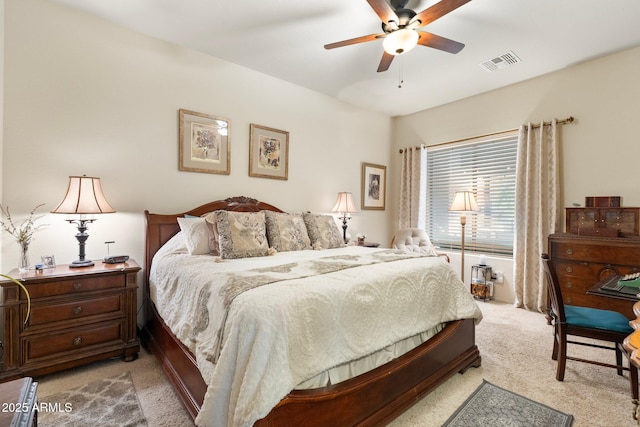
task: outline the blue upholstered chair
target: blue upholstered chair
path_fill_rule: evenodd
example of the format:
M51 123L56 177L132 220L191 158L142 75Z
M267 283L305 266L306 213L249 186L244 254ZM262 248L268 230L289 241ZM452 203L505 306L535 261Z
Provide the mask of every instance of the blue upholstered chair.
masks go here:
M593 364L617 369L618 375L622 375L624 370L630 371L631 389L633 399L638 400L638 370L632 366L630 368L623 366L623 354L627 356L623 346L624 339L633 332L628 319L619 312L578 306L564 305L561 290L553 264L547 254L542 254L542 259L551 301L551 316L554 328L554 341L552 359L557 361L556 379L563 382L565 371L566 361L570 360ZM616 356L616 365L567 356L567 343L615 350ZM568 336L575 336L609 342L614 346L609 346L586 342L568 340Z

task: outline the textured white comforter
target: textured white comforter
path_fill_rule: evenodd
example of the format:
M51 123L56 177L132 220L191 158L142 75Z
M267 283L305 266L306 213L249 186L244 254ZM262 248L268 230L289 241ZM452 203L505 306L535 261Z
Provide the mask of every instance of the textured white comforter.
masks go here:
M164 320L178 338L194 353L208 388L204 403L195 422L200 426L248 426L267 415L276 404L300 383L332 367L366 356L400 340L428 330L443 322L465 318L481 319L481 312L469 293L448 264L437 258L398 254L388 250L354 247L317 251L282 252L273 256L216 262L216 258L209 256L188 256L179 233L159 251L154 260L150 275L151 297ZM252 288L252 280L257 280L264 285ZM367 265L356 266L360 261Z

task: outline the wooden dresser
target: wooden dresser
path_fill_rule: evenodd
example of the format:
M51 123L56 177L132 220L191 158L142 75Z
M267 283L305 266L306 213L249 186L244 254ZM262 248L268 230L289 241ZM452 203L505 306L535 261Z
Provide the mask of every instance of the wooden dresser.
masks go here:
M548 237L549 249L549 254L555 266L565 304L613 310L621 312L631 320L636 318L633 312L633 301L609 297L587 294L588 290L598 282L613 274L622 275L640 271L640 239L636 237L600 237L580 236L573 234L553 234Z
M92 267L73 268L63 265L41 271L32 271L22 274L14 270L7 275L18 279L28 289L31 299L31 311L28 321L24 323L27 312L27 301L25 293L14 283L8 280L0 281L0 342L2 346L0 360L0 382L24 376L37 376L106 358L121 356L126 360L134 360L139 350L136 315L137 307L137 274L140 268L134 260L119 264L105 264L98 262Z

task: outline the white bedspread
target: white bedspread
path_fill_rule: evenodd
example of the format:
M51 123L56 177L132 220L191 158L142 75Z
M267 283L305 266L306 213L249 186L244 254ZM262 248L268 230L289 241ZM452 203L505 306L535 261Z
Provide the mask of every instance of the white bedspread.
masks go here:
M200 426L248 426L267 415L276 404L300 383L332 367L370 354L395 342L428 330L443 322L465 318L481 319L481 312L469 293L448 264L437 258L394 253L388 250L354 247L326 250L279 253L273 256L216 262L212 256L188 256L178 234L155 257L150 276L151 296L160 314L174 333L194 354L208 388L204 403L195 423ZM256 278L266 284L240 293L234 292ZM215 298L221 293L227 296L228 312L223 298ZM354 266L358 262L365 262L366 266Z

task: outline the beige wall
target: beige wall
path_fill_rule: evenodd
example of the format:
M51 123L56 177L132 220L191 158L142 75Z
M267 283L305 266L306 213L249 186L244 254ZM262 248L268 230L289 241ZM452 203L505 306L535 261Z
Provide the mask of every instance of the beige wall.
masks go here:
M427 145L515 128L524 123L575 116L576 122L562 127L561 164L562 206L570 206L574 202L584 205L584 196L621 195L625 206L640 206L640 169L637 165L640 158L640 144L638 140L637 120L640 116L640 47L580 64L548 75L394 120L392 170L391 185L397 186L399 169L399 148L423 143ZM490 265L505 272L505 284L495 286L498 299L512 301L512 263L510 259L488 258ZM477 257L466 251L464 276L469 277L471 264L477 263ZM392 222L397 218L397 194L391 191ZM459 254L453 253L451 262L459 266ZM496 73L509 73L508 68ZM527 66L525 62L514 66Z
M69 175L85 174L101 177L106 197L118 213L102 216L90 226L87 256L100 259L105 253L104 241L115 240L110 252L128 254L143 263L144 210L169 213L183 211L208 201L239 195L258 198L288 211L330 212L339 191L351 191L359 203L361 161L388 165L390 158L391 118L359 109L328 97L220 60L123 29L107 22L48 1L36 0L6 0L5 21L5 64L3 200L17 215L26 213L39 203L46 203L44 213L54 208L64 195ZM227 117L231 120L231 172L229 176L178 171L178 112L180 108ZM289 177L287 181L248 177L249 123L290 131ZM77 258L76 229L64 221L64 215L49 214L41 222L51 224L46 230L38 232L30 250L32 261L39 260L41 255L54 254L58 263L67 263ZM350 233L366 232L373 241L388 242L390 238L388 211L363 211L351 220ZM6 272L18 265L18 245L6 234L2 245L1 272Z
M111 252L128 254L142 262L144 239L143 211L177 212L211 200L236 195L257 197L289 211L308 210L326 213L333 205L337 191L352 191L357 201L360 193L360 165L362 161L388 165L387 211L362 211L351 220L350 233L366 232L371 240L387 244L396 225L399 163L398 148L422 143L430 144L515 128L524 122L575 116L576 123L562 127L562 204L582 203L586 195L622 195L625 206L640 206L637 161L640 149L634 133L635 118L640 116L640 86L636 81L640 68L640 48L581 64L533 80L404 117L392 119L355 108L328 97L200 53L178 47L118 27L88 15L42 0L0 0L4 6L4 115L1 201L19 216L42 202L48 212L62 198L69 174L88 174L102 177L105 193L118 213L102 216L90 227L87 254L94 259L105 255L104 241L115 240ZM231 118L231 175L225 176L177 171L177 110L182 108ZM248 177L249 123L289 130L291 139L289 181L282 181ZM57 215L46 215L47 229L38 233L31 249L32 261L53 253L60 264L77 259L76 230ZM505 273L505 284L495 286L497 299L513 300L511 259L487 258L494 268ZM6 272L17 265L18 246L5 234L0 253L0 271ZM478 258L467 251L465 277ZM459 254L451 253L454 267L459 268Z

